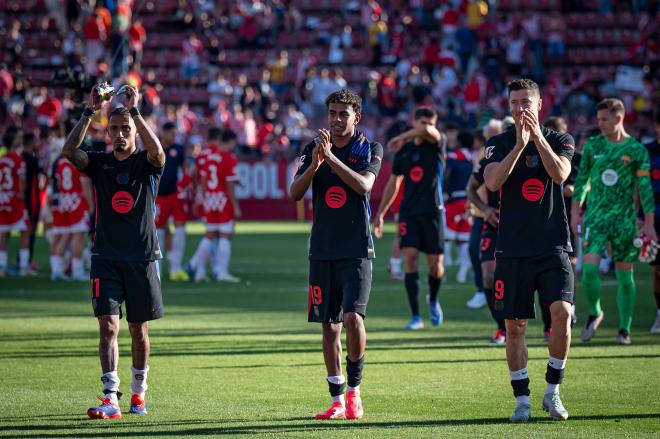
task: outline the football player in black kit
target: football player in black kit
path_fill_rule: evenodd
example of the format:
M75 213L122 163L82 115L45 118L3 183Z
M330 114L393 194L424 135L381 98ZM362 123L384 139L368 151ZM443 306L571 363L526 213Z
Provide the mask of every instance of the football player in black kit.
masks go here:
M488 140L485 153L484 179L489 190L500 191L500 205L499 228L496 245L496 265L494 277L494 310L506 320L506 352L516 406L511 422L525 422L531 418L529 382L527 367L528 354L525 339L527 319L534 318L534 291L539 291L542 302L550 304L552 331L548 344L549 358L546 373L547 386L541 407L554 419L567 419L568 414L560 399L558 387L562 381L570 343L571 307L574 298L572 269L567 252L571 250L569 231L561 185L569 175L575 146L572 136L549 130L539 124L538 114L542 104L537 83L527 79L512 80L508 85L510 110L515 121L515 127Z
M100 405L89 409L87 413L90 418L121 418L122 414L118 404L120 382L117 370L119 352L117 338L119 333L122 301L126 303L126 315L132 340L132 393L130 414L146 414L144 396L147 386L148 359L150 350L147 321L163 317L162 296L157 264L161 254L155 228L155 199L165 162L165 155L159 140L140 115L137 106L140 95L136 88L126 86L125 106L120 106L109 112L108 133L113 149L112 153L86 152L79 148L90 124L91 117L109 101L101 98L97 85L92 91L82 116L66 140L62 154L82 172L88 175L93 183L96 204L95 233L93 239L91 276L91 295L94 312L99 321L100 339L99 348L104 394ZM136 132L140 136L145 149L140 151L136 150Z
M383 149L379 143L369 141L356 127L361 118L361 97L345 89L330 94L326 99L329 130L321 129L317 138L305 147L299 168L290 188L290 197L295 201L301 200L311 184L313 196L313 222L309 244L308 321L323 323L323 351L332 405L328 410L316 415L316 419L360 419L363 415L360 391L366 341L364 322L371 286L374 247L370 229L369 195L381 165ZM341 361L342 348L341 339L342 326L346 326L347 340L347 379L343 377Z
M431 108L421 107L415 111L413 119L413 128L391 139L388 146L397 152L394 158L391 175L384 190L380 206L374 220L374 232L377 237L382 236L383 219L393 201L402 181L404 182L404 195L400 208L398 228L401 249L404 256L405 277L404 282L413 317L405 327L412 330L423 329L423 323L419 309L419 284L418 267L419 251L425 253L429 272L428 277L429 294L427 298L431 323L435 326L440 326L444 320L438 297L439 289L444 273L443 253L444 253L442 189L444 158L446 147L446 137L436 128L437 114Z

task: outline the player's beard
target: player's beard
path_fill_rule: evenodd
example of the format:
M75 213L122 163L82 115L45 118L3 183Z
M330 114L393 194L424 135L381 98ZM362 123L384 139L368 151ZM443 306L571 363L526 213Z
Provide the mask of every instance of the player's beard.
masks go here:
M125 152L129 150L130 150L130 146L127 141L124 143L118 144L114 144L114 151L117 152Z

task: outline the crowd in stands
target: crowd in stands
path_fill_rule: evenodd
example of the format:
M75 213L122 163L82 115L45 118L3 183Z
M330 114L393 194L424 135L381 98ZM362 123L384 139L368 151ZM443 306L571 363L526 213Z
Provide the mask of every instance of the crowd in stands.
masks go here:
M627 125L638 140L652 135L651 113L660 90L658 28L660 17L658 1L594 1L374 0L78 0L8 0L0 18L3 52L0 71L0 133L12 125L34 133L44 142L64 136L69 120L95 81L104 77L119 87L123 82L138 86L144 96L142 113L158 128L168 121L177 124L180 140L193 156L209 126L229 127L238 134L241 157L290 159L324 122L324 97L332 91L348 86L364 97L364 112L361 127L368 137L385 142L404 128L412 109L423 104L438 109L441 124L454 123L470 132L506 115L506 81L513 77L527 76L541 83L544 102L541 118L563 115L572 133L593 125L596 103L605 96L619 96L627 106ZM96 117L92 138L103 143L105 118Z

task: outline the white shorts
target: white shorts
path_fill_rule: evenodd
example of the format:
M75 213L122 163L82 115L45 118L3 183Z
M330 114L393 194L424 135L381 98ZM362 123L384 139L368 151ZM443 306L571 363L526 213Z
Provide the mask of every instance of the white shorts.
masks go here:
M88 233L90 228L89 223L89 216L85 215L79 222L71 226L51 227L50 230L51 235L59 235L81 233Z
M205 224L206 230L208 232L217 232L225 234L232 234L234 231L234 220L223 223L213 224Z
M470 232L458 232L447 227L444 227L444 239L447 241L457 241L468 242L470 238Z
M0 225L0 233L5 233L13 231L24 232L22 231L27 231L27 223L24 217L18 221L12 224L2 225Z

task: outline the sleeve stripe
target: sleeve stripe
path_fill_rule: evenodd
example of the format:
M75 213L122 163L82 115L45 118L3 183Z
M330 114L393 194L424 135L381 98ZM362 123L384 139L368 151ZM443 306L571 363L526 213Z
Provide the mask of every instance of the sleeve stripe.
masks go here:
M650 174L649 170L638 170L637 173L637 177L646 177L650 176Z

